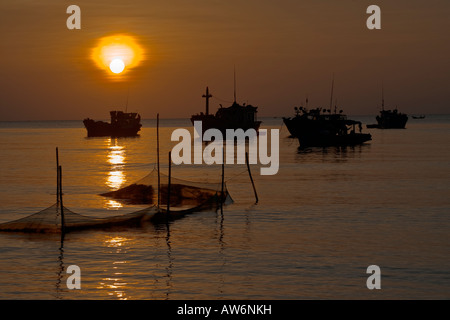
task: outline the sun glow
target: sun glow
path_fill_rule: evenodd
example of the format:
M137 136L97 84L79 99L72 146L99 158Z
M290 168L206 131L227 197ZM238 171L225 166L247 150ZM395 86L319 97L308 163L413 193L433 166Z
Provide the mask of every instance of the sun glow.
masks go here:
M139 65L144 59L144 51L137 41L135 37L123 34L116 34L118 35L107 36L100 39L99 40L96 46L92 51L91 56L97 67L106 71L110 76L117 77L128 72Z

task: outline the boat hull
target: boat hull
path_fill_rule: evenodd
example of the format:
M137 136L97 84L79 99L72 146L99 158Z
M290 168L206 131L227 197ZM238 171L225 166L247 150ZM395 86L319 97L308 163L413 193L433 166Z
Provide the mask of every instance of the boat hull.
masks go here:
M378 124L375 124L367 125L367 128L390 129L405 129L407 121L408 121L408 116L405 114L398 113L394 113L389 111L382 111L380 115L376 117L377 123Z
M383 129L404 129L406 125L408 118L406 117L400 117L402 118L388 119L382 119L378 120L377 118L378 124L378 128Z
M299 133L298 132L295 120L295 117L294 119L290 118L283 118L283 121L287 128L290 134L290 137L297 137Z
M101 121L96 121L89 119L85 119L83 122L87 130L88 137L103 137L107 136L112 137L129 137L138 136L138 132L139 132L142 125L138 124L128 126L124 126L116 125L108 123Z
M238 129L242 129L245 131L249 129L253 129L258 131L261 123L261 121L222 121L214 116L212 115L194 115L190 118L193 125L195 121L202 121L202 133L209 129L216 129L221 130L222 134L226 134L226 129L231 129L235 130Z
M292 137L298 139L300 144L300 148L317 147L346 146L351 146L360 144L372 140L372 138L370 134L355 132L355 126L359 126L361 132L361 123L353 120L347 120L345 116L335 115L327 116L329 115L321 116L315 115L315 119L311 119L306 116L298 116L291 118L283 118L283 121ZM351 126L354 128L350 132L347 126Z

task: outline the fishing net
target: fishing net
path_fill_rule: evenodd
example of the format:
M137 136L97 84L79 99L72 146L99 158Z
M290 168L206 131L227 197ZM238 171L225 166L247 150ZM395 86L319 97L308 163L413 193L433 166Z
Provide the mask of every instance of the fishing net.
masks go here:
M167 205L169 184L169 177L160 172L159 183L160 194L158 196L158 172L155 168L145 177L127 186L117 190L101 194L101 196L112 198L122 203L139 205L146 204L154 204ZM221 181L215 182L198 182L185 180L171 177L170 182L170 207L186 207L199 206L207 202L212 198L217 196L224 202L228 203L232 201L224 182L222 197L218 196L222 193L222 185Z
M24 218L13 221L0 224L0 231L25 232L48 233L56 233L62 231L62 212L64 216L64 232L79 230L97 228L107 228L117 226L126 226L139 225L145 217L156 213L157 209L153 207L146 208L132 213L105 218L96 218L83 215L76 213L65 207L61 207L59 203L55 204L43 210Z
M92 229L102 229L122 227L141 226L144 222L157 223L162 223L175 220L196 212L218 209L221 204L233 202L225 187L222 195L222 183L198 183L171 178L170 189L170 206L167 206L169 183L167 175L160 175L160 206L156 206L158 194L158 183L157 174L154 169L150 174L135 183L116 191L106 193L101 195L135 204L152 204L148 207L131 213L104 218L90 217L76 213L65 207L58 201L52 206L26 217L13 221L0 224L0 231L19 232L52 233Z

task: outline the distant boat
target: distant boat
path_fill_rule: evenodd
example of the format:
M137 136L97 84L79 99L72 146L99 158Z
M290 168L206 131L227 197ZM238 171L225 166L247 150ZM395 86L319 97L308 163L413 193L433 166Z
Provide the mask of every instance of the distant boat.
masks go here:
M424 119L425 117L425 115L421 115L417 116L412 116L413 119Z
M408 116L406 114L398 112L397 108L393 110L385 110L384 105L384 95L382 90L382 110L380 111L380 115L376 116L377 124L373 124L367 125L367 128L391 129L404 129L408 120Z
M376 117L377 124L367 125L367 128L392 129L404 129L407 121L408 121L408 115L401 113L396 109L393 110L381 110L380 115Z
M313 147L348 146L358 145L371 140L371 134L362 133L362 124L358 121L347 119L347 116L341 113L331 113L331 110L323 109L320 108L309 110L300 106L296 111L295 117L289 118L282 118L292 137L298 138L300 144L300 148ZM358 125L359 133L355 132Z
M209 113L209 99L213 96L209 93L209 89L207 86L206 94L201 97L206 98L206 108L205 113L196 114L191 116L191 121L193 125L195 121L202 121L202 131L204 132L209 129L214 128L218 129L224 134L226 133L226 129L241 129L245 130L250 129L254 129L258 132L261 122L262 121L257 121L257 107L245 104L241 105L236 102L236 94L233 104L229 107L225 108L221 106L214 115Z
M129 113L121 111L110 111L111 123L109 123L102 121L96 121L89 118L84 119L83 122L87 130L88 137L100 137L104 136L117 137L126 137L137 136L139 131L142 126L140 122L141 118L139 114L135 113Z

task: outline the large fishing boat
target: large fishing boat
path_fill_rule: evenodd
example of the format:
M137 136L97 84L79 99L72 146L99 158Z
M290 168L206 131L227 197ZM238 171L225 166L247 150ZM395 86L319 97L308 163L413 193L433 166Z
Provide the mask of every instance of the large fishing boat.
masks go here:
M362 124L358 121L348 119L341 109L338 113L336 104L333 113L331 108L333 99L334 77L333 78L331 92L330 109L317 108L309 110L308 107L294 108L296 113L294 117L290 118L283 118L284 123L288 129L291 135L299 140L300 148L315 147L344 146L349 146L361 144L367 141L371 140L371 134L362 133ZM308 99L306 99L306 106L308 106ZM358 132L356 132L356 125L358 128Z
M351 146L361 144L367 141L371 140L371 134L362 133L362 126L361 122L349 119L341 111L332 113L330 109L315 108L311 110L301 107L296 109L296 115L291 118L282 118L291 135L299 140L300 148L315 147L344 146ZM358 133L356 127L358 127Z
M254 129L258 132L261 122L262 121L257 121L257 107L245 104L241 105L236 102L236 93L233 104L229 107L220 107L215 114L209 114L209 99L213 96L209 93L209 89L207 86L206 92L203 96L206 100L206 108L205 113L201 112L200 114L192 115L191 118L192 125L196 121L202 121L202 129L203 133L207 130L213 128L220 130L224 134L226 133L226 129L241 129L245 130L250 129Z
M135 113L129 113L121 111L110 111L111 123L109 123L102 121L96 121L89 118L84 119L83 123L87 129L88 137L100 137L104 136L119 137L124 137L137 136L139 131L142 126L140 122L141 118L139 114Z

